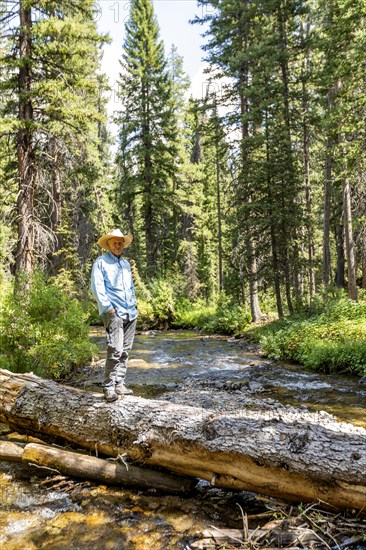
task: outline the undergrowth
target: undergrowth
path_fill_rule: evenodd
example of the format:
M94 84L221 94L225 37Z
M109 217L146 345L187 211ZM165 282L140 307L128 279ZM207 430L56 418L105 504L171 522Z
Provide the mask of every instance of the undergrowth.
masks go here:
M40 272L35 272L30 281L22 280L16 293L9 284L3 291L1 297L0 340L0 366L15 372L25 372L32 371L38 375L53 378L58 378L68 375L73 367L84 365L88 363L97 349L89 340L89 325L86 321L87 315L84 311L80 301L70 296L57 285L46 281L45 276Z
M208 304L203 300L197 300L193 302L177 294L176 289L166 281L158 280L146 285L150 293L149 300L144 296L140 297L137 291L139 316L138 321L138 328L143 329L153 328L160 329L174 328L179 329L195 329L204 331L208 333L235 334L241 333L250 325L251 319L249 308L238 304L224 293L221 293L217 300Z
M263 352L271 358L292 360L300 363L315 370L331 373L336 372L346 372L361 375L366 375L366 293L360 291L360 300L356 302L345 297L335 300L328 301L314 313L309 316L297 315L273 322L261 327L255 327L250 330L252 337L259 341Z

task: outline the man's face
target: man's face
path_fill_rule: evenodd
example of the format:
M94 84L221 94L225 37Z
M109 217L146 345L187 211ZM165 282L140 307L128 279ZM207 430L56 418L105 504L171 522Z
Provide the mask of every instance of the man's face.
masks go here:
M116 256L120 256L124 247L124 240L120 238L113 238L108 241L108 245L111 252Z

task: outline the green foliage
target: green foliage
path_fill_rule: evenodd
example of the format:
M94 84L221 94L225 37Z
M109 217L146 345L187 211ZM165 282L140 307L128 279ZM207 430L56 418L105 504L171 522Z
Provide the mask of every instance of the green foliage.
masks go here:
M83 365L90 361L97 348L89 341L89 327L85 320L87 316L78 300L71 298L57 286L46 282L45 277L38 271L34 274L31 282L23 281L20 289L15 292L7 291L3 296L1 304L2 312L0 324L1 329L0 338L1 365L15 372L25 372L32 371L41 376L56 378L65 377L70 373L73 367Z
M154 316L154 312L153 307L150 301L147 301L143 299L138 301L138 307L139 315L137 321L137 325L138 329L142 330L146 330L152 328L156 325Z
M168 327L171 323L174 317L175 307L174 290L172 285L164 279L158 279L151 282L149 286L151 297L151 306L156 326L161 327Z
M186 328L197 329L212 333L233 334L239 334L247 329L251 321L251 316L249 310L232 301L230 297L222 293L216 302L207 303L202 300L191 301L177 291L178 281L169 282L163 279L158 279L153 281L148 285L151 297L150 301L138 299L139 318L138 323L140 328Z
M134 243L135 249L139 254L139 269L155 276L158 270L168 258L167 249L172 250L169 232L161 229L167 227L172 211L174 201L173 180L177 167L177 147L178 121L175 109L174 95L177 90L173 85L164 54L164 45L159 36L159 30L151 0L132 0L129 19L126 24L126 36L121 63L122 68L119 85L119 93L123 107L116 120L119 127L119 149L117 158L120 174L119 200L121 209L129 224L129 230L136 235Z
M233 302L225 293L221 293L216 303L209 306L200 301L193 303L183 299L178 304L174 324L178 328L197 328L211 333L238 334L244 331L249 325L251 321L251 316L249 310Z
M16 247L17 269L32 270L34 263L54 273L58 272L61 265L75 275L83 269L90 250L90 235L94 224L100 226L108 207L106 197L108 186L106 174L108 161L108 135L106 131L105 99L102 95L108 88L106 80L100 73L100 48L109 39L97 32L93 0L66 0L59 4L51 0L33 0L28 2L14 2L11 7L1 3L0 12L3 4L5 27L0 27L0 132L1 136L0 185L0 220L9 235L4 248L0 234L0 261L13 262ZM26 14L27 23L20 27L19 6ZM24 235L17 235L16 225L24 228ZM31 186L27 178L30 172L34 173ZM26 36L27 48L22 43L21 35ZM28 136L23 144L19 132ZM98 218L92 214L98 203ZM104 190L105 196L100 198L100 188ZM27 254L31 259L24 261ZM24 163L18 160L24 156Z
M216 305L213 303L207 304L202 300L197 300L193 302L186 298L181 298L177 303L175 319L174 320L174 325L176 328L197 329L203 330L209 323L215 314L216 310Z
M264 352L273 358L294 360L314 369L329 372L335 372L339 371L356 373L361 375L366 374L366 301L365 297L358 303L346 298L324 304L322 313L314 315L307 319L293 317L286 320L278 321L265 328L258 329L256 334L261 334L261 344Z

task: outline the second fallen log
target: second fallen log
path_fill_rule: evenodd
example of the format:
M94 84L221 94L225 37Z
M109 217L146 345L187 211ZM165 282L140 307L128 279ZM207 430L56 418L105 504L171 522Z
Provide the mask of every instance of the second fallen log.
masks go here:
M192 478L188 478L133 465L120 463L118 459L111 461L43 444L33 443L22 444L14 441L0 441L0 460L21 462L42 467L71 477L100 482L107 484L119 484L135 486L147 489L153 488L173 493L188 493L194 485Z

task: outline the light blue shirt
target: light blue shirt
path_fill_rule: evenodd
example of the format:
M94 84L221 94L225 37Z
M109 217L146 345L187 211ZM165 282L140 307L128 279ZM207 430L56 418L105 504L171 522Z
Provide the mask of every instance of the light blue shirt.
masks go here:
M138 314L130 263L122 257L118 258L109 251L101 256L94 262L91 277L91 290L98 303L99 314L104 317L107 312L114 308L118 316L125 319L134 320Z

